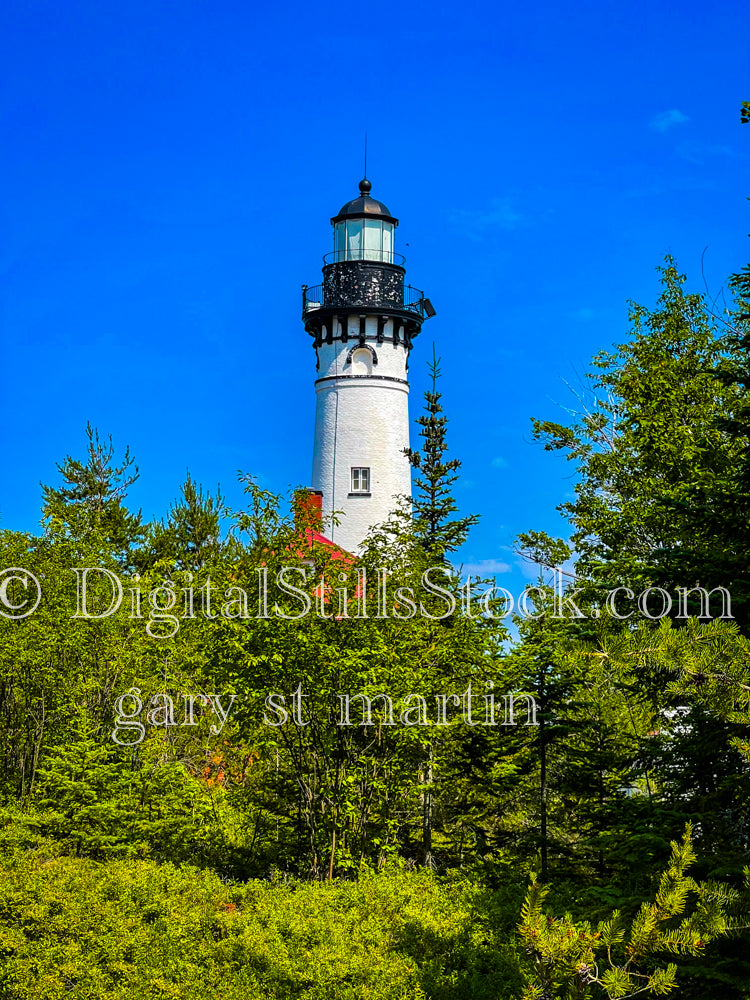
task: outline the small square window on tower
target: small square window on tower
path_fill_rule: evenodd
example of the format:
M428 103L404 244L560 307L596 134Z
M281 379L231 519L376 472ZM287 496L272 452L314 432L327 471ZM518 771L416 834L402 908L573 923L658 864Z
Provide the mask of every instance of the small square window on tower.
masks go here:
M351 493L370 493L370 471L369 467L353 467L351 470Z

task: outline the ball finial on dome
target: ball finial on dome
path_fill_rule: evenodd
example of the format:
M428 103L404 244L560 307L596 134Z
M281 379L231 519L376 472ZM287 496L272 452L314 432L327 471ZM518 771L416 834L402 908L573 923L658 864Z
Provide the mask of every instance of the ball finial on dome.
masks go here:
M365 177L359 183L359 189L363 196L368 196L372 186L371 182Z

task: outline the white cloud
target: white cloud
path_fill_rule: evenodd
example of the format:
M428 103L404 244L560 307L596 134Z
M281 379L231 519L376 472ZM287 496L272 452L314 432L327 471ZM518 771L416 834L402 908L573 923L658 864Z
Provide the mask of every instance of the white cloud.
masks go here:
M497 574L506 573L511 571L511 567L508 563L495 559L485 559L475 563L470 563L462 565L462 571L463 575L482 576L491 576Z
M558 575L551 567L541 566L529 559L521 557L515 564L525 579L537 582L541 573L542 577L548 585L558 586ZM564 585L568 586L572 584L575 577L575 565L572 558L556 568L562 572Z
M677 109L671 109L671 110L660 112L653 117L650 124L653 129L660 132L664 132L676 125L684 124L689 121L689 117Z
M677 152L679 156L691 163L702 165L710 158L715 156L730 157L734 155L734 150L730 147L722 145L715 145L697 142L683 142L677 148Z
M486 208L477 210L456 209L451 214L451 221L464 230L464 234L474 239L479 239L485 236L490 230L510 230L516 228L522 220L522 216L513 208L509 199L502 199L494 198Z
M521 574L525 579L537 582L539 577L540 571L540 566L530 560L521 558L516 563L516 567L520 570Z

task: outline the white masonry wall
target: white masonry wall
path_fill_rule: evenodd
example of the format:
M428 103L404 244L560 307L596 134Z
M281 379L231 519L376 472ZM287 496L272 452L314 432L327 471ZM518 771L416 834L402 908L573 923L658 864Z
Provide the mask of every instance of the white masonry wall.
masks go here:
M384 325L382 344L376 341L378 319L375 315L366 317L366 346L359 347L360 316L358 312L348 317L349 339L345 344L338 338L330 344L325 343L326 329L323 333L323 343L317 350L319 365L316 384L316 411L312 487L322 492L324 517L338 510L340 525L324 527L325 535L346 550L355 554L372 525L385 521L395 506L397 495L411 496L411 476L409 459L402 453L409 443L407 350L402 342L394 346L391 318ZM351 471L352 467L370 467L370 496L351 494ZM340 338L338 327L333 333Z

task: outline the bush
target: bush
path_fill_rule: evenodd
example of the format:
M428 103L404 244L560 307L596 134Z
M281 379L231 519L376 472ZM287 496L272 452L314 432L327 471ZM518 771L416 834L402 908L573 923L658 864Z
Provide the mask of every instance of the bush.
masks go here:
M380 873L363 870L358 881L322 883L277 880L227 883L211 872L145 860L96 860L62 856L40 844L35 851L16 850L0 864L0 912L2 916L0 996L4 1000L165 998L227 1000L362 1000L501 1000L519 995L521 981L514 946L497 942L489 916L494 900L467 880L442 880L427 872L408 872L395 866Z

